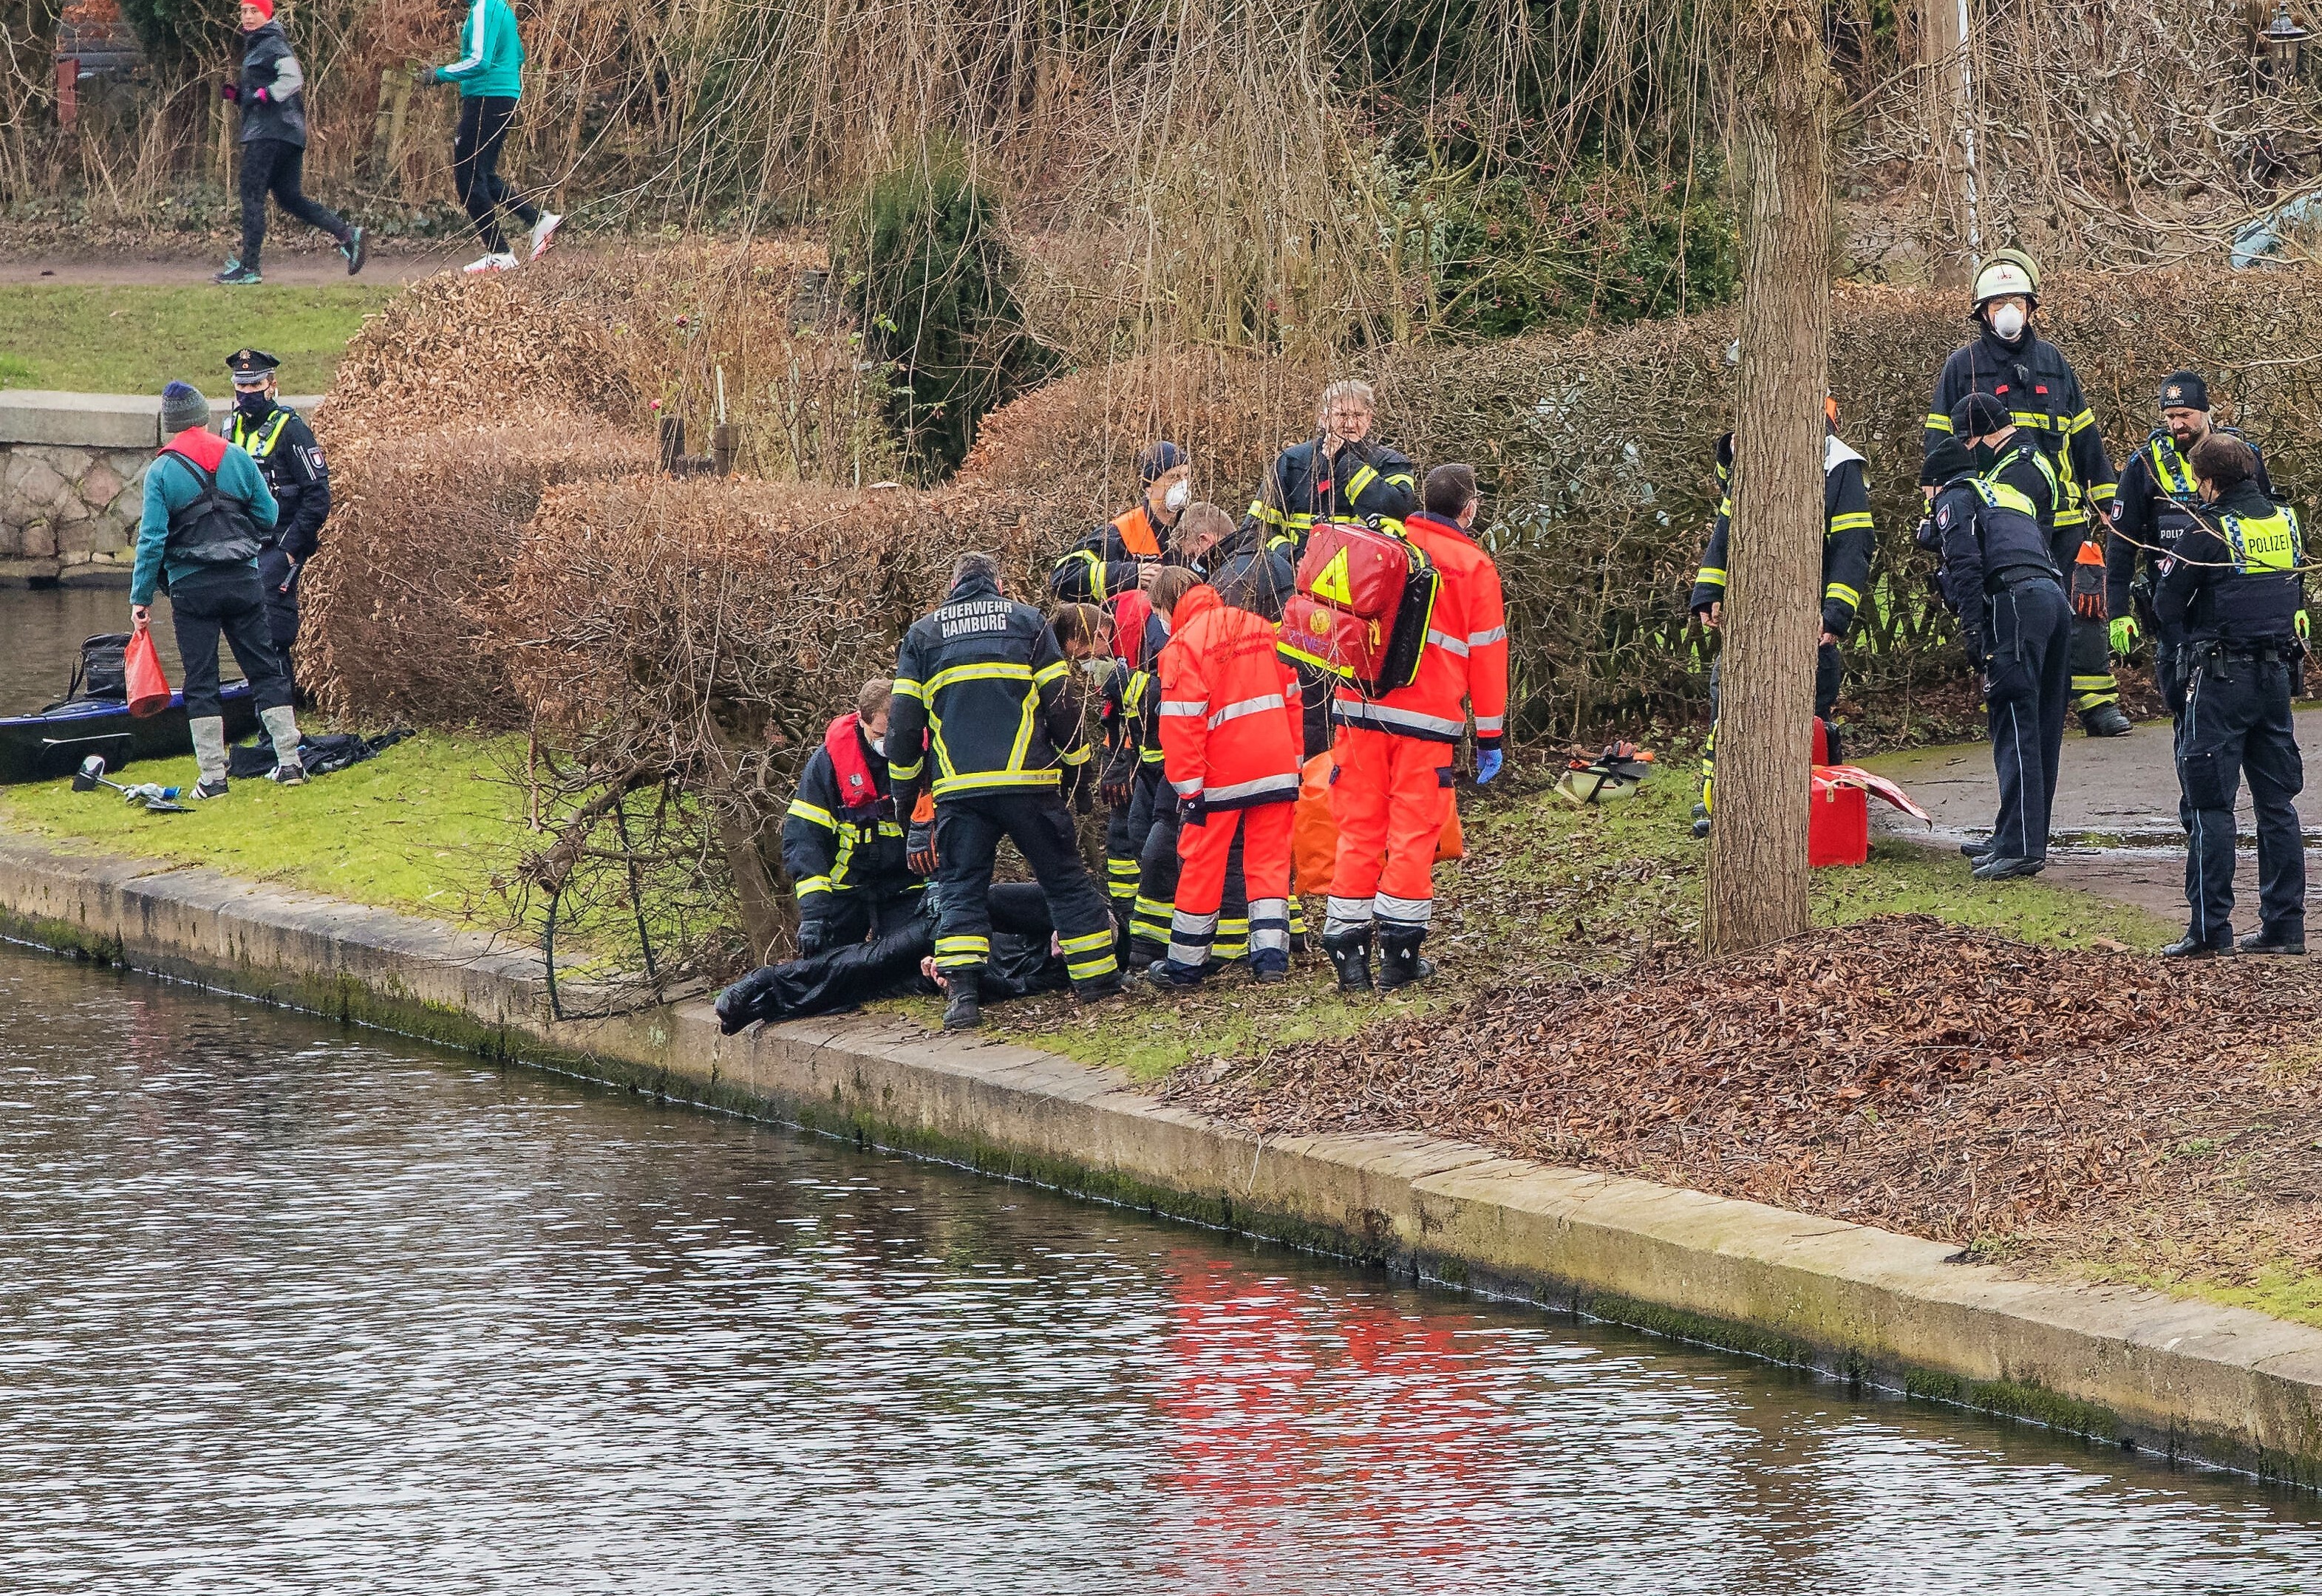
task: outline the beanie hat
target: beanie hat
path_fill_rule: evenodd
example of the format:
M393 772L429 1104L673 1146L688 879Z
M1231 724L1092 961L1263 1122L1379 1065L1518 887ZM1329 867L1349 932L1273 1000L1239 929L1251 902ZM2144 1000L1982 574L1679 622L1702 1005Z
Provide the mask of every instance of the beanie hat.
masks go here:
M1925 477L1939 488L1974 473L1974 465L1966 447L1956 437L1941 440L1929 453L1925 464Z
M2013 424L2013 415L1995 397L1976 391L1965 397L1952 410L1949 416L1954 437L1961 440L1990 435Z
M1166 440L1149 444L1139 452L1138 467L1140 486L1148 487L1161 477L1184 463L1184 454L1178 445Z
M275 0L241 0L242 4L248 5L258 10L269 20L272 20L275 14Z
M2207 412L2211 409L2204 378L2198 372L2180 370L2170 375L2161 385L2158 402L2162 409L2186 408Z
M197 388L180 380L172 380L163 390L160 415L161 430L167 436L192 428L206 427L211 420L211 407L208 400Z

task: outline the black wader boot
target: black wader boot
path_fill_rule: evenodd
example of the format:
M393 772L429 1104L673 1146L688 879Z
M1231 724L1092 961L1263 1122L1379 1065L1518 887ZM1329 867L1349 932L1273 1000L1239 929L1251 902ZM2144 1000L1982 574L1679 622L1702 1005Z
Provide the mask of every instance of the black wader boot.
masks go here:
M946 1031L964 1031L978 1028L981 1023L980 993L981 970L955 969L946 972L947 1000L942 1027Z
M1425 935L1423 928L1400 927L1391 929L1382 928L1380 935L1381 956L1376 985L1378 990L1387 993L1430 978L1435 971L1432 964L1420 956L1419 949Z
M1339 990L1342 992L1367 992L1376 990L1369 961L1371 933L1368 926L1336 934L1326 934L1322 939L1324 949L1337 973Z

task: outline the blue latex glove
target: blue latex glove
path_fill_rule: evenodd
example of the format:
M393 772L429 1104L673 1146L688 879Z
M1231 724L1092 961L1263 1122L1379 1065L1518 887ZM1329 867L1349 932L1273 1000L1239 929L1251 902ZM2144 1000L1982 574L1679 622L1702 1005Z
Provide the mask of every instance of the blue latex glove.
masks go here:
M1486 785L1492 781L1501 771L1504 762L1503 751L1496 749L1478 750L1476 756L1476 781L1478 786Z

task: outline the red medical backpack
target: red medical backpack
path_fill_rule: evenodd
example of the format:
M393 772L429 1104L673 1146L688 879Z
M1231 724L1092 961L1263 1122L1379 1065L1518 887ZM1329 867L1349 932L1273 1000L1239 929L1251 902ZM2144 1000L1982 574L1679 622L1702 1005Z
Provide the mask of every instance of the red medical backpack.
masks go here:
M1400 536L1356 522L1321 522L1312 528L1296 570L1294 593L1286 602L1280 625L1280 652L1322 669L1370 698L1407 686L1414 679L1440 586L1440 575L1422 550Z

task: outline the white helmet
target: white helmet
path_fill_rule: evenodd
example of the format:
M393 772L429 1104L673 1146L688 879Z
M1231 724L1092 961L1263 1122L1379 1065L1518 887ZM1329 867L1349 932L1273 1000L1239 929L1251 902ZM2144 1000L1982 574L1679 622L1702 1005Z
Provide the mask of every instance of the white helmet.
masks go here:
M2037 269L2029 257L2016 250L2005 250L1996 252L1977 273L1973 285L1973 305L1978 308L1994 298L2019 295L2036 304L2038 290Z

